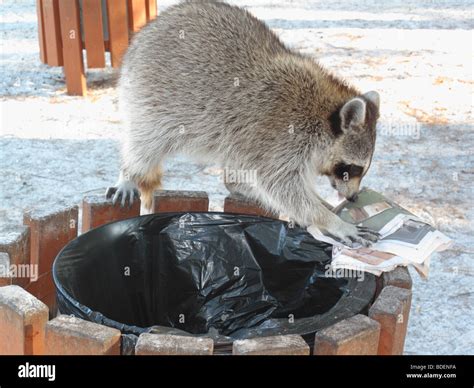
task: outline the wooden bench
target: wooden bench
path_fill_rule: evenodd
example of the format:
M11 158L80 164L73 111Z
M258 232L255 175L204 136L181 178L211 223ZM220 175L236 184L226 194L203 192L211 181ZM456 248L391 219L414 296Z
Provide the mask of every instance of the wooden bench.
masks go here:
M110 52L112 67L119 67L124 53L129 43L130 37L148 22L157 16L157 7L156 0L36 0L38 19L38 30L41 62L53 66L63 66L65 75L68 94L85 96L87 91L86 87L85 66L83 58L83 49L87 54L87 68L102 68L106 67L105 52Z

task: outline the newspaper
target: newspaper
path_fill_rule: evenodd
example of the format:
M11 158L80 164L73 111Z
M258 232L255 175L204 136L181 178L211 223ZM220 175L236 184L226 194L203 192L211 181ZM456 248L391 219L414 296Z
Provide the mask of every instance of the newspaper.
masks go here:
M442 233L398 205L387 199L382 195L369 189L362 189L356 202L345 201L332 210L345 221L372 229L380 234L380 240L369 247L364 247L358 244L348 248L341 242L326 234L315 226L310 226L308 230L316 239L327 242L333 245L331 269L335 270L340 269L369 272L377 275L392 270L396 267L412 265L423 278L428 277L430 257L433 253L447 249L453 241Z

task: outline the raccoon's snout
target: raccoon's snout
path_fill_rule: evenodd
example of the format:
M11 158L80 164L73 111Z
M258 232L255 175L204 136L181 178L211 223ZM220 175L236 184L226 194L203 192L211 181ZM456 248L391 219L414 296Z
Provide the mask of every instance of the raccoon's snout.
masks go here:
M349 201L352 202L356 202L358 198L358 193L357 193L355 194L354 194L346 199Z

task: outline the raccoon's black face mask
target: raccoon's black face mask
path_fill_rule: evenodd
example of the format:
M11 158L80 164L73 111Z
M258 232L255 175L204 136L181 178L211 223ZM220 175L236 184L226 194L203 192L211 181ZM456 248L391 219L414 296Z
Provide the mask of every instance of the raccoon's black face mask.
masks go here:
M348 101L341 109L339 113L341 130L342 134L338 138L335 145L333 158L334 163L328 177L333 188L337 190L339 194L350 200L355 200L360 187L361 180L368 170L370 166L375 147L376 133L376 122L379 116L379 96L377 92L370 92Z
M351 201L355 201L357 198L357 194L359 190L361 180L364 173L365 168L362 166L351 164L347 164L344 162L340 162L335 165L332 173L329 177L332 187L338 191L340 195Z

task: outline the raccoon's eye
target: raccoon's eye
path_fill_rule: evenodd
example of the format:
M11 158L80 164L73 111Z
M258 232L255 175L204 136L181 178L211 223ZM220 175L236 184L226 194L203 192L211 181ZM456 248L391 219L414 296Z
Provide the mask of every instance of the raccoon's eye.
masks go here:
M334 174L337 178L342 179L346 179L350 177L350 171L349 173L350 167L350 166L343 163L339 163L335 166L334 170Z
M351 177L358 177L362 175L363 171L363 167L355 165L350 165L350 172L349 172Z
M335 166L334 171L334 175L340 179L344 180L348 180L355 177L361 176L363 171L363 167L355 165L351 165L343 163L339 163Z

